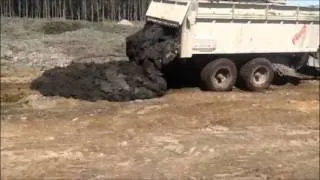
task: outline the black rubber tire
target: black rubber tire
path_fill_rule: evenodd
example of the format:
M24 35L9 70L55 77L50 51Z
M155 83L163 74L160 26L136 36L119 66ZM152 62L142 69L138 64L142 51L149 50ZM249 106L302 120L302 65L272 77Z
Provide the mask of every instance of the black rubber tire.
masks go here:
M201 70L201 74L200 75L201 79L204 84L206 90L215 91L231 91L237 79L237 70L236 65L230 60L225 58L221 58L213 61L209 63ZM226 73L227 77L226 81L223 83L216 81L217 79L213 77L216 76L218 72Z
M251 60L245 64L240 68L240 73L239 78L241 85L243 85L245 89L249 90L250 91L261 91L269 88L274 78L274 71L272 67L272 64L268 59L264 58L256 58L252 60ZM255 81L254 73L259 69L263 71L265 71L265 80L259 83Z

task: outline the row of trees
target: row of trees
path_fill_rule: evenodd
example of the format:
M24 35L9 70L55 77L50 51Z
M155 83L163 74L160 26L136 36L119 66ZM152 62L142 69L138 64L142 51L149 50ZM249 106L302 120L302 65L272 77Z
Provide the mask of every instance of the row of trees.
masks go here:
M1 0L0 8L1 16L14 17L42 18L58 18L78 20L85 20L96 21L111 20L115 21L123 19L134 20L144 20L145 16L144 15L149 4L150 0Z

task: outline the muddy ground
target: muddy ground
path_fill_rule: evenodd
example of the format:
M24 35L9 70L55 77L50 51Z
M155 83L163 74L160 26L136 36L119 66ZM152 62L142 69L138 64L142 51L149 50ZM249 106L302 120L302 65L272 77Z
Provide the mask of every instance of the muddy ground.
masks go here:
M270 90L262 93L252 93L236 89L232 92L222 93L203 92L197 87L170 90L167 94L159 98L126 102L90 101L60 97L45 97L29 88L31 81L40 75L43 69L58 65L46 59L53 52L59 52L52 58L65 57L68 61L62 63L69 63L69 60L96 61L110 60L109 52L102 50L103 46L97 49L99 56L85 58L85 54L93 53L94 42L75 38L88 31L83 29L58 35L43 35L42 39L31 39L34 35L29 33L21 35L23 42L41 44L45 41L51 46L42 46L43 50L36 51L38 60L19 59L20 55L30 53L25 50L17 50L11 47L21 46L11 37L2 31L1 49L5 46L11 48L11 57L1 56L1 179L201 179L262 180L268 179L305 180L319 179L319 81L305 81L297 86L290 84L282 86L272 86ZM105 29L83 37L103 43L117 43L120 48L123 41L116 38L124 36L115 33L104 42L98 40L109 33ZM72 45L70 39L77 39L76 45ZM46 66L38 67L44 61ZM55 48L48 51L44 50L50 47ZM4 35L7 40L11 41L3 42ZM66 35L69 39L64 40Z

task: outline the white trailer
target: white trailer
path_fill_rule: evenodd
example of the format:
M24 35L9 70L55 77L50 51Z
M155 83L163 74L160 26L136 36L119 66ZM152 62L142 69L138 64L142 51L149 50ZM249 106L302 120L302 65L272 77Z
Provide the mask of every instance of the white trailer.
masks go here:
M275 75L290 76L298 78L308 77L298 72L299 69L308 65L314 67L319 68L319 59L314 56L319 50L319 8L301 7L285 5L283 0L278 4L276 0L268 1L272 3L251 2L250 0L237 2L209 0L152 0L146 14L146 21L160 24L167 26L176 27L180 32L180 42L179 57L182 58L203 60L207 62L201 72L201 77L209 90L220 91L231 90L237 80L242 81L246 88L250 90L257 91L265 89L269 87Z

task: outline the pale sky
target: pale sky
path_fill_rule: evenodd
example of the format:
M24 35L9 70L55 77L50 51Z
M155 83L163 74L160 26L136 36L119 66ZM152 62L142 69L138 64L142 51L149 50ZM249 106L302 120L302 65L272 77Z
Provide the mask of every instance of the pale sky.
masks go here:
M288 0L288 4L303 6L315 5L319 5L319 0Z

